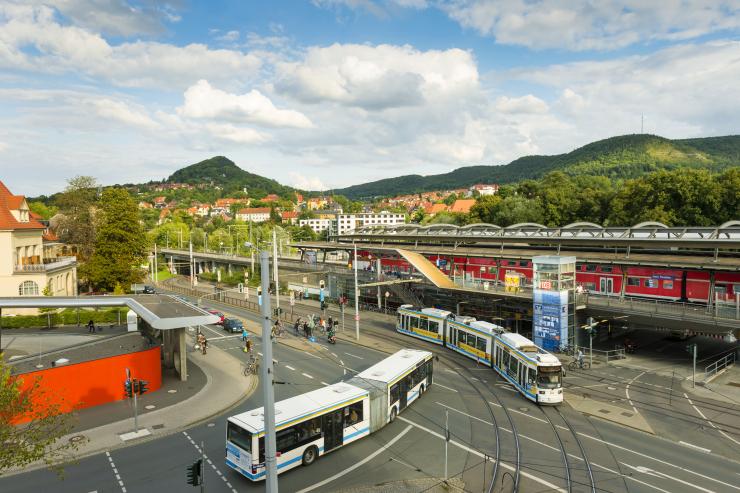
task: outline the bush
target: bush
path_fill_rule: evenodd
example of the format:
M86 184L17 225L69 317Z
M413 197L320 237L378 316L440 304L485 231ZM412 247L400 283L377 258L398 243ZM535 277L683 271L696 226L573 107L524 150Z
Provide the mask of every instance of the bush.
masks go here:
M2 317L2 327L10 329L15 328L38 327L47 327L49 318L52 326L67 325L76 325L77 321L77 311L74 309L64 309L64 311L45 314L35 315L22 315L11 317ZM97 310L80 310L80 325L86 325L90 319L96 324L105 323L117 323L118 319L118 313L121 312L121 322L125 324L128 308L109 308Z

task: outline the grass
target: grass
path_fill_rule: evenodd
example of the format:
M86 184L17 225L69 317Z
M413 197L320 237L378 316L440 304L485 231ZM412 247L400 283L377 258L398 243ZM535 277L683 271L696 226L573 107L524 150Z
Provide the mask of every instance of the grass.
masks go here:
M170 273L169 269L165 269L160 271L157 273L157 278L159 282L161 282L177 276Z

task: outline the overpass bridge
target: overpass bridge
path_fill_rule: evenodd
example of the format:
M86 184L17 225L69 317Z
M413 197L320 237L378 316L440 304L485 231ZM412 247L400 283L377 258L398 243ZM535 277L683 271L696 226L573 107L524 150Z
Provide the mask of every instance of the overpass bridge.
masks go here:
M650 326L718 336L740 336L740 305L711 305L663 300L655 300L625 296L603 296L585 293L575 293L574 304L579 317L612 318L628 316L630 323L639 326ZM525 307L520 319L528 321L527 308L531 310L533 297L532 288L525 286L513 292L495 283L470 282L463 279L455 279L450 286L440 287L428 280L415 284L409 296L421 298L442 296L452 304L460 300L464 303L478 302L485 305L497 302L504 302L511 306ZM309 242L292 245L302 251L312 250L323 253L316 263L307 263L305 255L280 257L280 269L308 273L317 272L331 274L344 281L344 285L349 287L352 283L353 270L348 269L346 261L336 261L328 260L327 252L348 252L353 247L345 243L329 242ZM193 263L196 273L208 272L220 267L231 269L237 267L246 268L251 265L251 258L210 252L193 252ZM632 260L640 265L650 264L657 265L664 261L672 265L701 265L707 262L715 268L719 266L709 258L660 255L632 254ZM162 249L161 253L183 274L189 274L189 250ZM398 246L370 243L357 244L358 249L365 249L379 256L398 255ZM450 248L434 248L430 246L404 248L419 253L443 253ZM359 283L369 283L378 280L377 273L360 270ZM734 264L726 258L722 258L718 265L729 270L740 270L740 265ZM465 253L481 255L485 252L470 251L464 247L457 247L456 256ZM391 289L402 299L404 287L395 286ZM586 252L603 256L609 256L603 252ZM528 250L518 251L525 259ZM543 253L539 250L531 250L536 256ZM584 252L578 253L582 257Z

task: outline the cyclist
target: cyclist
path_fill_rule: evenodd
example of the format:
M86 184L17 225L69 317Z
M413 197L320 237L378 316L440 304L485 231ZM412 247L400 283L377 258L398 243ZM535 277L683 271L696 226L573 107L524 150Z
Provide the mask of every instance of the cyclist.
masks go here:
M580 369L584 369L584 355L581 349L579 348L577 353L576 356L576 360Z

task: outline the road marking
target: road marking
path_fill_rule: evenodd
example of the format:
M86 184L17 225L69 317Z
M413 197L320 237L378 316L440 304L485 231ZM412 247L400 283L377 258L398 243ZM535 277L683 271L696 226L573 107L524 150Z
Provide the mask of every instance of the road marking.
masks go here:
M225 339L238 338L242 336L238 334L236 334L234 335L220 336L209 339L209 341L221 340ZM208 330L212 330L215 334L216 332L211 329Z
M444 369L444 371L450 373L454 374L458 374L459 373L455 371L450 369Z
M345 354L352 357L362 360L364 360L364 358L359 356L353 355L355 354L347 353L345 351L344 355Z
M340 359L340 364L343 368L343 374L345 375L347 374L347 370L344 366L344 364L343 360Z
M305 354L307 354L309 356L313 357L317 359L323 359L319 356L315 355L312 353L308 351L306 351Z
M193 446L198 452L206 461L217 474L221 478L231 491L233 493L238 493L236 489L231 486L227 479L216 466L200 447L190 436L187 432L182 432L184 436L188 439Z
M218 332L211 328L207 326L202 326L202 328L207 330L214 334L216 334L216 338L218 339L221 338L223 333L222 332Z
M639 414L638 410L636 408L630 398L629 393L629 388L632 383L638 379L648 371L644 371L638 375L630 380L626 385L625 390L626 396L629 403L632 407L635 413Z
M441 387L450 391L457 392L459 391L435 382L433 382L433 386L437 387Z
M624 465L624 466L641 473L656 477L663 479L670 479L685 485L690 486L704 492L709 493L716 493L712 490L709 490L689 482L679 479L674 476L669 475L656 470L651 469L643 466L634 466L620 461L620 464Z
M407 426L404 430L385 445L368 456L364 459L356 463L342 471L328 478L298 491L297 493L306 493L321 487L349 473L373 459L382 453L393 445L406 434L411 430L412 426Z
M565 490L539 477L524 471L520 471L521 475L541 484L554 491L565 493ZM488 460L494 462L495 458L471 448L454 440L450 440L449 443L468 452L469 453ZM399 415L397 419L407 423L431 435L444 440L444 436ZM515 471L514 467L508 464L499 461L499 463L502 467L511 471Z
M470 377L471 380L475 381L479 381L479 379L475 377Z
M109 461L109 463L113 471L119 485L121 489L122 493L126 493L127 491L125 486L120 476L117 471L117 469L113 460L109 452L107 451L106 450L106 455Z
M338 358L338 355L336 353L332 352L331 351L332 356L336 358Z
M516 413L521 415L535 420L540 422L547 423L547 421L543 419L533 416L524 412L513 409L508 408L507 410L510 412Z
M328 386L331 385L323 381L320 383L325 386Z
M490 426L493 426L493 423L486 421L475 416L473 416L464 412L451 407L437 401L435 403L443 407L456 412L463 415L481 422Z
M302 373L302 375L310 379L313 379L314 377L306 373Z
M629 452L634 454L678 469L705 479L713 481L736 490L740 491L740 487L721 481L717 479L677 465L648 455L608 441L597 438L582 432L577 432L578 434L584 437L610 446L619 449Z
M649 487L661 492L666 493L673 493L648 483L642 481L637 479L631 475L626 475L614 470L598 464L591 462L591 465L598 467L610 473L623 478L629 479L638 483Z
M684 396L701 417L705 420L714 428L721 434L736 444L740 445L740 442L736 440L721 430L711 421L702 413L702 411L697 408L685 392Z
M702 447L683 441L679 441L678 443L691 448L701 451L705 453L710 453L712 449L709 449Z
M295 368L289 365L285 365L285 369L286 368L290 370L295 371Z

